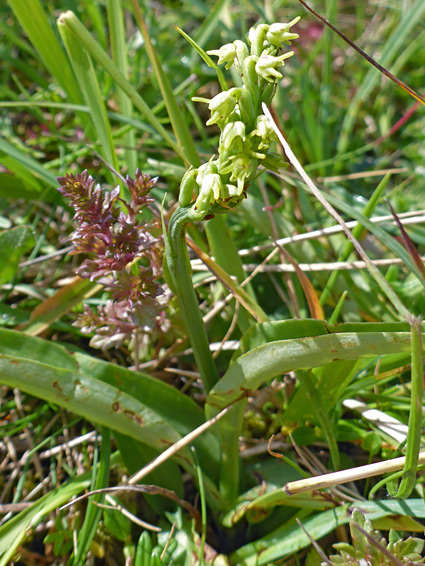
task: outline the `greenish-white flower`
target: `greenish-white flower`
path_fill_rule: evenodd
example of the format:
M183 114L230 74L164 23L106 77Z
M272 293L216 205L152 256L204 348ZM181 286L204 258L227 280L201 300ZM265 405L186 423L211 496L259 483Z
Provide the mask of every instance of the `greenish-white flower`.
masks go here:
M267 81L269 82L273 82L278 79L281 79L283 75L276 68L284 65L284 60L292 56L294 52L289 52L277 57L270 55L264 55L260 56L256 64L255 69L256 73Z
M233 88L232 89L222 92L217 95L210 101L208 106L211 112L211 118L206 123L205 125L220 124L226 121L235 108L236 103L236 99L239 95L240 88Z
M234 121L236 122L231 122L226 125L223 130L220 139L220 145L222 145L225 150L229 149L235 139L239 138L239 141L245 141L246 137L245 130L245 124L241 121Z
M274 141L276 137L273 129L270 124L269 120L263 115L258 116L256 122L256 126L254 130L250 133L250 137L257 136L261 138L258 145L258 149L268 149L272 141Z
M211 192L214 198L214 200L218 200L222 197L223 185L220 175L216 173L209 173L203 177L202 183L200 191L203 192Z
M290 27L297 23L301 19L298 17L288 23L275 23L270 25L266 37L267 41L278 48L283 43L290 45L291 41L298 38L299 36L298 34L289 32Z
M234 62L236 54L236 48L233 43L224 44L220 49L216 50L211 50L207 51L207 54L212 55L218 56L218 65L225 64L225 69L230 69Z
M257 160L252 159L251 157L243 153L239 153L230 157L227 165L221 169L221 173L224 174L231 173L230 181L236 182L237 188L237 195L241 195L245 184L255 172L258 164Z

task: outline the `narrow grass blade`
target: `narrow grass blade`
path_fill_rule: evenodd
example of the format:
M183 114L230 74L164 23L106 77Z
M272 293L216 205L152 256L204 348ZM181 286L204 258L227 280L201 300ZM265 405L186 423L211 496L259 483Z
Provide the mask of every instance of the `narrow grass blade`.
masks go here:
M111 77L118 87L123 90L134 105L143 115L146 119L163 138L172 149L184 160L186 160L178 145L170 136L135 89L126 78L96 41L77 18L73 12L69 11L60 16L58 23L68 27L73 33L75 37L75 41L79 42L90 55Z
M124 77L128 78L127 48L123 14L123 6L121 0L107 0L107 9L112 58L118 69L120 70ZM123 138L123 142L125 146L124 154L127 170L130 175L133 175L137 167L136 156L136 142L134 129L130 129ZM132 113L132 103L125 93L120 89L118 89L117 96L120 113L125 116L131 117Z
M340 138L338 144L339 153L343 153L346 149L354 124L355 119L362 101L366 99L371 93L378 81L380 76L376 69L389 78L419 102L425 106L425 100L412 89L391 74L384 66L390 65L402 48L412 29L421 18L425 10L425 5L422 0L417 0L406 10L402 13L402 17L398 25L383 47L381 53L381 64L378 63L365 53L353 42L328 21L316 12L302 0L298 0L302 5L327 25L348 43L352 47L364 57L367 61L375 67L368 72L353 98L347 112L342 125Z
M98 83L91 59L85 50L69 28L59 19L58 27L63 40L76 76L77 80L85 101L90 110L90 114L98 142L100 143L102 150L102 155L109 165L118 170L118 165L109 121L106 112L105 106Z
M417 268L417 273L420 274L422 283L425 287L425 266L423 261L414 244L408 235L393 208L389 202L386 203L389 205L390 210L399 229L405 246L407 251L415 264Z
M181 34L196 51L201 57L208 66L216 71L218 80L222 91L228 90L228 86L223 73L221 69L197 43L187 34L181 29L177 27L177 31Z
M411 355L412 359L411 378L411 406L409 416L407 441L406 446L406 459L402 477L396 496L398 498L405 499L409 497L416 483L416 475L421 444L421 438L423 414L423 358L421 328L420 321L414 317L411 321Z
M94 502L103 503L105 495L99 494L89 499L83 523L78 535L77 551L72 563L74 566L78 566L84 563L87 558L87 554L90 548L90 545L96 533L102 512L101 508L97 506ZM93 469L94 479L89 490L100 489L107 487L109 478L111 441L109 429L102 427L102 437L100 457L98 465L96 461L93 462Z
M163 69L156 51L153 46L137 0L133 0L133 6L136 19L145 42L145 46L152 66L154 68L156 77L162 94L173 129L175 135L182 154L185 158L186 164L196 167L200 165L200 159L185 118L176 100L170 85L168 78Z
M368 256L359 243L354 237L346 225L343 219L314 184L301 165L292 151L289 145L276 125L266 105L263 103L262 107L265 114L269 120L289 160L313 194L317 200L321 203L324 208L341 226L345 234L352 244L354 248L361 258L366 262L369 271L371 275L402 317L408 318L410 313L401 300L388 283L376 266L372 264Z
M76 480L68 481L60 487L52 492L47 494L39 499L26 509L11 519L0 528L0 566L6 566L11 564L11 560L15 555L19 546L23 541L29 531L34 529L45 517L66 503L72 498L88 488L90 484L90 480L87 476Z
M29 2L25 0L8 0L12 9L46 67L68 95L72 101L78 104L82 99L74 75L61 45L56 37L39 0L32 0Z
M56 177L42 166L40 163L23 151L20 150L3 139L0 139L0 151L11 157L23 165L37 179L51 187L57 188L58 184Z
M391 175L387 174L378 185L368 202L362 214L367 218L370 218L379 202L387 185ZM321 295L320 300L321 305L324 305L335 284L339 275L338 269L337 271L333 271ZM347 241L341 254L338 255L338 261L346 261L349 257L353 249L353 245L351 241ZM356 240L360 240L365 231L364 225L358 224L352 231L353 236Z

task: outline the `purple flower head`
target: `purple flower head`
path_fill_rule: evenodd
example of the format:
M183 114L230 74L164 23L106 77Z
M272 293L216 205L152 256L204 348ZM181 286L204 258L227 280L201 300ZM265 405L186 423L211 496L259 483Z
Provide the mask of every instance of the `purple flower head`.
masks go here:
M163 239L151 235L151 229L159 227L156 221L148 223L139 216L154 199L149 195L157 180L137 170L134 180L127 175L126 182L131 198L130 202L125 202L120 196L120 187L107 191L100 187L86 171L80 174L70 174L57 179L61 186L58 190L68 199L75 212L74 218L79 225L71 237L74 247L73 254L84 253L87 257L76 271L79 276L100 283L110 292L111 298L105 305L98 308L96 313L86 306L83 314L75 324L85 333L96 333L91 343L94 347L108 348L119 345L137 332L151 334L164 328L165 321L164 302L158 299L164 293L157 279L162 274Z

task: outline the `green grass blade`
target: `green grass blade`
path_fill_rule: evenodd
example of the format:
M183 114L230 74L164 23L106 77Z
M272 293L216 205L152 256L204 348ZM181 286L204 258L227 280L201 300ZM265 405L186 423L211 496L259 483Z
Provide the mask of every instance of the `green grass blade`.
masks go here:
M128 72L127 49L122 4L121 0L107 0L107 9L111 48L112 59L125 78L128 78ZM134 129L130 129L123 138L123 142L126 147L124 153L127 171L130 175L134 174L137 164L136 157L137 157L135 149L136 141ZM132 104L130 100L120 88L117 93L119 110L122 115L131 117L132 113Z
M133 5L136 19L145 42L145 46L152 66L155 72L164 102L165 102L174 133L181 151L185 158L186 164L196 167L200 165L200 159L195 145L187 124L186 119L176 100L167 76L164 71L160 62L157 51L153 47L150 37L137 0L133 0Z
M59 19L58 27L63 40L85 101L90 110L90 114L97 138L102 148L102 155L106 162L117 170L118 166L110 125L103 100L91 59L85 50L69 28Z
M402 16L400 22L382 48L379 60L379 63L384 67L390 66L403 48L405 42L409 41L409 35L414 27L420 22L425 11L425 3L421 0L417 0L408 6L406 10L401 10ZM381 78L381 74L376 68L371 68L366 75L351 101L342 124L340 137L337 145L338 153L343 153L346 151L357 114L363 101L367 99Z
M405 499L409 497L415 485L419 454L421 445L421 438L423 415L423 358L421 328L418 318L411 321L411 358L412 362L411 373L411 404L409 416L407 441L406 442L406 461L400 485L396 494L397 498Z
M27 535L28 531L33 529L49 514L63 505L69 502L70 499L78 495L90 486L90 480L87 476L83 479L71 480L52 492L47 494L39 499L29 507L0 527L0 566L6 566L11 564L11 560L15 555L19 546L23 541Z
M370 218L379 202L391 176L389 172L384 177L375 190L368 202L362 214L367 218ZM326 301L334 286L339 276L339 271L335 270L331 274L327 283L320 297L320 303L323 305ZM350 241L346 241L344 248L337 261L346 261L353 250L353 245ZM360 240L365 231L364 225L359 224L353 229L352 233L355 239Z
M40 163L26 153L25 153L3 139L0 139L0 151L11 157L23 165L37 179L51 187L57 188L58 184L55 176L44 168Z
M71 100L77 104L81 102L81 96L73 73L62 47L57 38L39 0L32 0L29 2L25 0L8 0L13 11L49 72L57 80L60 85L69 96Z
M228 90L228 86L221 68L209 56L192 38L181 29L177 27L177 31L182 35L201 57L208 66L216 71L218 80L223 91Z
M83 524L78 534L77 552L73 561L74 566L78 566L85 562L92 541L96 533L102 513L102 509L93 502L103 503L105 496L104 494L96 494L89 499ZM89 488L92 490L101 489L108 486L111 442L109 429L103 427L102 432L101 452L98 466L96 461L93 462L93 468L94 480Z
M135 89L126 78L96 41L72 12L68 11L60 16L58 23L68 27L75 36L75 41L80 42L90 55L111 77L117 86L122 89L135 106L143 115L146 119L163 138L172 149L184 160L185 158L178 145L170 136Z

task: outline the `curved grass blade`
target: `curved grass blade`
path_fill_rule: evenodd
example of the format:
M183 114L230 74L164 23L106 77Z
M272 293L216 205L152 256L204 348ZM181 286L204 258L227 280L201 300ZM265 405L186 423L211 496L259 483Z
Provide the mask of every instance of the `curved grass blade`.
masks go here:
M58 20L62 25L66 25L73 33L75 37L75 41L80 42L94 60L96 60L104 70L108 73L119 88L122 89L138 110L143 114L146 119L163 138L172 149L185 161L185 157L178 146L155 116L139 94L96 41L77 18L73 12L68 11L60 15Z
M223 73L221 69L197 43L187 34L183 30L178 27L176 27L177 30L188 42L197 52L208 66L216 71L218 80L222 91L228 90L228 86Z
M70 28L60 20L58 22L58 28L65 45L70 60L81 91L85 101L90 110L90 114L97 138L102 148L102 154L107 163L118 170L118 164L112 134L103 99L92 62L86 51L76 39Z

